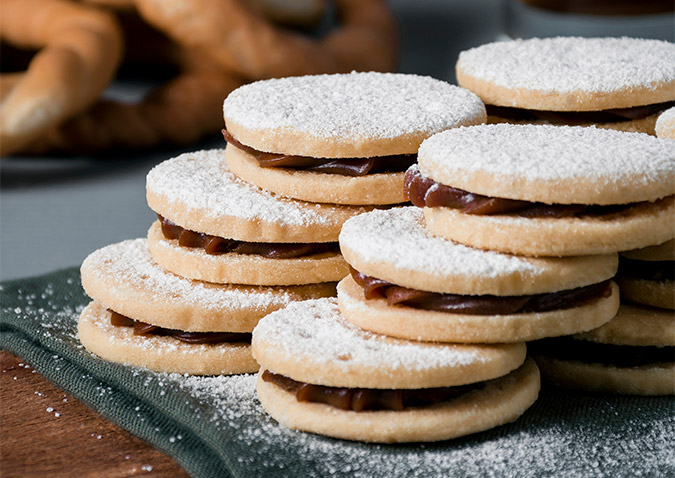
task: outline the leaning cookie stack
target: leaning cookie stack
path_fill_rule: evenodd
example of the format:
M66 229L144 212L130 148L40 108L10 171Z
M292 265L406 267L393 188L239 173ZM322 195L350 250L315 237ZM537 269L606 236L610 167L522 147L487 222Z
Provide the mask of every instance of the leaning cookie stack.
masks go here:
M649 247L669 241L675 236L675 149L672 142L640 134L590 128L497 124L444 132L425 141L419 151L419 166L409 169L407 183L412 203L423 208L427 228L434 234L472 247L546 260L587 260L595 254L615 255L619 251ZM602 357L603 349L598 347L595 354L576 353L566 338L543 341L535 346L543 376L564 385L640 394L673 393L672 358L664 360L672 349L630 360L617 360L615 353ZM595 291L588 296L579 285L555 297L566 307L577 293L589 305L613 298L617 308L616 288ZM625 338L631 333L618 334L590 331L612 318L615 313L608 313L593 326L589 324L577 331L586 333L573 336L603 342L600 337L623 335L611 344L632 345L645 340L637 336L633 342ZM603 364L599 373L624 377L623 387L601 385L597 375L592 379L577 366L579 361ZM674 331L672 318L661 321L659 340L650 339L655 347L672 346ZM573 364L576 369L561 380L561 374L549 367L547 357ZM621 328L636 315L622 310L617 318L604 326L612 330ZM660 249L626 254L651 259L661 258ZM646 385L634 376L656 376L657 386ZM586 265L576 273L590 278L597 270ZM660 291L669 291L667 282L656 287ZM653 284L647 284L642 291L654 290ZM631 353L630 347L622 349L622 355ZM571 334L564 332L547 336Z

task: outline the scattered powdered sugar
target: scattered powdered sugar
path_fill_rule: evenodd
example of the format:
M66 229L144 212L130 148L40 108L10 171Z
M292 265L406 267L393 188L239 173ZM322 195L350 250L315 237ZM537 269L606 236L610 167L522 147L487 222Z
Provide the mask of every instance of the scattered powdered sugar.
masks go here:
M363 214L350 219L343 226L339 239L342 246L357 254L362 260L369 263L380 262L393 266L403 274L407 271L420 271L442 277L452 277L461 276L495 278L507 274L520 273L532 277L544 271L527 258L490 251L484 251L465 246L446 239L434 236L425 228L422 209L415 207L404 207L387 210L378 210Z
M302 357L313 363L331 363L347 371L358 370L363 367L382 367L392 370L423 370L453 367L486 361L488 356L481 353L480 347L442 344L432 344L393 339L363 330L347 321L341 314L335 298L328 298L295 303L264 317L254 329L252 343L260 341L273 346L296 358Z
M665 41L628 38L596 38L558 37L553 38L518 40L490 43L460 53L457 68L471 76L510 89L524 88L537 91L566 93L578 91L591 92L612 92L640 87L652 87L660 83L675 82L675 44Z
M333 212L340 206L330 206L310 203L281 197L238 179L227 167L222 149L216 149L183 154L165 161L156 166L148 173L146 183L147 190L166 197L169 201L179 203L190 211L199 211L199 214L214 218L229 216L252 220L260 220L276 224L309 227L320 225L330 226L337 223Z
M135 420L166 432L168 446L172 436L180 442L182 430L167 430L165 422L153 422L150 402L191 422L190 430L206 440L224 459L234 476L303 476L312 477L345 476L360 478L475 476L528 478L545 476L588 477L629 477L672 476L675 472L675 457L672 452L675 435L675 417L661 397L619 397L571 392L544 388L537 402L517 421L487 432L443 442L388 445L357 443L293 431L281 426L265 413L256 397L254 375L196 377L177 374L154 373L141 368L130 367L118 370L124 383L130 383L135 393L147 387L149 397L156 386L167 393L140 403L133 409ZM77 338L77 320L79 312L88 300L76 284L66 289L48 282L41 290L26 292L15 288L2 301L3 320L12 317L23 322L35 323L48 334L37 338L47 347L65 347L98 361L81 347ZM88 373L82 373L81 382L96 389L95 406L113 411L127 395L121 395ZM54 354L50 362L55 367L61 367L65 360ZM92 440L105 438L102 434L91 433Z
M501 178L504 184L517 184L524 178L528 180L546 180L577 179L585 182L592 180L599 190L630 179L647 191L651 185L675 184L675 143L644 134L592 128L540 125L493 124L454 129L437 134L422 143L418 155L420 170L433 179L435 170L442 171L442 175L459 177L478 172Z
M90 275L110 289L127 289L131 287L155 296L162 296L168 301L178 301L182 304L190 304L202 310L225 311L247 309L267 309L271 306L281 306L297 299L291 288L232 285L218 285L194 281L166 272L152 260L147 245L147 239L141 238L125 241L104 247L90 254L82 264L83 275Z
M349 74L321 75L265 80L243 86L231 93L224 102L225 122L233 122L251 130L262 130L274 128L287 128L320 138L345 137L386 139L422 132L430 134L449 128L484 114L484 106L478 97L469 91L433 78L415 75L370 72L364 73L353 72Z
M195 411L208 423L226 431L228 437L234 436L238 449L253 452L237 454L233 467L244 474L253 468L257 473L273 476L306 476L310 477L347 476L355 478L474 476L497 477L533 477L562 475L572 477L596 476L601 477L666 475L675 468L675 460L671 454L675 420L672 416L659 419L636 411L626 416L618 398L584 400L577 395L569 396L568 392L547 393L516 422L485 433L444 442L392 445L354 443L291 430L279 425L265 413L255 396L255 375L220 377L186 377L173 375L167 378L194 399ZM581 405L596 415L592 423ZM551 406L557 407L558 413L551 413ZM561 406L566 399L569 406Z

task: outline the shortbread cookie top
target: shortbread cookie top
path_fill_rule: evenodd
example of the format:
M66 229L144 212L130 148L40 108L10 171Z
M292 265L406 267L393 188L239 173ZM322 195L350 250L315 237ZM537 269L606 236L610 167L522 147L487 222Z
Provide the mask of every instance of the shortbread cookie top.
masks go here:
M153 168L147 175L146 189L148 203L151 209L184 228L225 238L254 242L336 242L342 223L348 218L369 210L363 207L316 204L281 197L240 180L229 171L224 159L224 150L217 149L184 154L163 162Z
M658 118L656 122L655 129L656 135L661 138L674 139L675 141L675 106L667 110L661 114Z
M88 295L107 308L133 319L167 328L189 331L215 331L250 332L261 317L293 301L326 296L323 284L291 287L265 287L230 285L219 285L190 280L164 271L153 261L148 251L147 240L143 238L125 241L104 247L90 254L81 265L82 283Z
M590 331L575 335L576 338L601 343L635 346L675 346L675 316L672 311L647 307L634 306L623 304L614 318L599 328Z
M353 72L349 74L319 75L266 80L242 86L230 94L224 102L224 116L227 129L239 142L261 151L318 157L366 157L415 153L423 139L435 133L453 127L483 123L486 118L485 109L480 99L469 91L433 78L414 75L370 72L362 73Z
M549 204L624 204L643 201L653 201L675 193L675 142L657 138L644 134L592 128L540 125L493 124L444 131L424 141L419 150L418 159L420 172L442 184L487 196L541 202Z
M253 354L261 367L299 381L330 386L378 388L424 388L457 385L476 382L504 375L522 364L525 357L525 344L495 345L457 345L424 343L396 339L365 331L347 321L340 313L335 299L320 299L293 304L263 318L253 332Z
M346 261L359 272L406 287L433 292L474 295L500 295L505 296L544 293L581 287L601 282L610 278L616 273L618 261L616 254L558 258L532 258L476 249L433 235L425 228L423 211L415 206L370 212L350 219L345 224L340 235L340 246Z
M563 111L587 111L638 106L675 100L675 44L665 41L628 38L596 38L558 37L556 38L517 40L486 44L461 53L456 67L458 84L473 91L488 104L531 109Z

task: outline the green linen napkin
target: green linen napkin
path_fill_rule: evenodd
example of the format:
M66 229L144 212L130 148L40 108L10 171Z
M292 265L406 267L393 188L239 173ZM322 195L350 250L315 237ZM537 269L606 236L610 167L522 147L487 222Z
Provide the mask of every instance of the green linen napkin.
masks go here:
M194 477L362 476L370 478L400 476L440 477L453 476L675 476L675 403L672 397L622 397L544 389L535 405L516 422L464 438L429 444L383 445L355 443L287 430L266 415L255 397L255 378L252 374L229 377L197 377L159 373L102 361L82 347L77 338L77 314L90 301L80 287L79 272L73 268L30 279L0 283L0 346L21 357L53 383L72 394L110 420L169 454Z

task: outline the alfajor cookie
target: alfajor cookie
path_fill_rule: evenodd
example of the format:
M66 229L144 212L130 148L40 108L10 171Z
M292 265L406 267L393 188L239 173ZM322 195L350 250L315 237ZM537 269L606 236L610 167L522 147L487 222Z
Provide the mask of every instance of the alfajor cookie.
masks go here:
M621 297L630 301L651 306L670 309L675 309L675 238L660 245L631 251L627 251L620 254L619 269L616 280L620 287Z
M415 162L415 154L421 142L433 134L450 128L483 123L486 117L484 107L478 97L466 90L429 77L402 74L353 72L349 74L321 75L265 80L246 85L232 92L224 101L225 137L228 142L226 154L228 164L233 173L243 179L264 189L289 197L313 202L360 205L380 205L406 202L402 190L404 171Z
M338 281L349 272L340 254L337 239L341 225L348 218L366 211L364 207L313 204L280 197L240 180L229 171L224 158L224 150L211 150L184 154L161 163L148 172L146 184L147 202L160 218L148 231L149 248L154 260L165 269L187 278L216 283L230 283L256 285L291 285Z
M413 166L407 173L406 188L412 204L424 208L427 226L435 234L475 247L529 256L560 256L601 254L651 246L671 239L675 233L675 146L673 142L645 135L592 128L497 124L450 130L438 134L422 143L418 157L419 167Z
M257 386L258 397L265 410L279 422L290 428L351 440L385 442L438 441L478 432L515 420L536 400L539 388L539 374L532 360L525 361L525 344L493 345L446 345L404 341L364 331L342 318L334 298L292 304L263 318L253 332L252 348L254 356L261 365Z
M552 38L519 40L491 43L460 53L456 68L458 84L476 93L486 104L489 122L529 123L588 126L654 134L656 121L660 113L675 104L675 44L665 41L630 38L596 38L558 37Z
M675 139L675 107L671 107L660 115L657 120L655 130L658 137L669 139Z
M261 287L207 284L183 278L164 271L150 259L146 239L135 239L104 247L89 255L81 266L82 285L93 301L81 313L78 329L81 342L87 349L106 360L149 368L156 371L196 374L226 374L255 372L259 367L251 355L250 344L251 331L261 317L292 302L333 295L334 284L282 287Z
M349 321L367 330L413 340L468 343L495 343L518 342L553 336L566 335L599 327L615 315L619 305L618 288L610 280L617 270L617 254L561 258L528 258L471 248L433 235L425 228L422 210L414 206L383 211L373 211L348 220L340 235L340 244L344 257L351 267L351 275L338 283L338 300L341 311Z
M563 387L635 395L675 395L675 316L672 311L627 305L622 305L617 316L605 325L592 331L570 337L550 339L532 343L531 348L544 378Z

